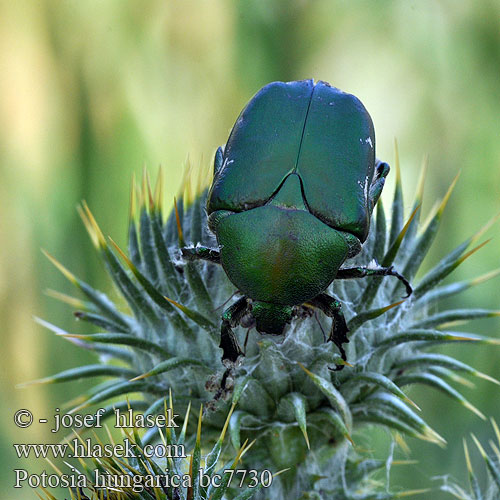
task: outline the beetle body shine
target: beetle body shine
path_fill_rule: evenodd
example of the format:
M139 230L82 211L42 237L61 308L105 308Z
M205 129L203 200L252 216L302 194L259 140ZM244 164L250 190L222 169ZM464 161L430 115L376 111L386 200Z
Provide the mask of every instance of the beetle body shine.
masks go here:
M389 168L387 164L375 160L375 136L371 117L359 99L321 81L306 80L288 83L274 82L265 86L253 97L237 119L224 149L219 148L215 157L214 176L207 200L208 222L217 239L219 250L200 249L182 249L186 258L204 258L221 264L228 277L243 296L223 314L221 337L224 359L234 360L242 353L231 329L250 313L260 333L281 334L300 306L318 308L333 319L332 331L329 338L338 346L345 360L342 343L347 342L347 328L338 300L324 293L334 279L393 274L403 280L411 293L408 283L390 268L369 269L365 268L340 269L346 259L358 254L368 235L372 211L381 193Z

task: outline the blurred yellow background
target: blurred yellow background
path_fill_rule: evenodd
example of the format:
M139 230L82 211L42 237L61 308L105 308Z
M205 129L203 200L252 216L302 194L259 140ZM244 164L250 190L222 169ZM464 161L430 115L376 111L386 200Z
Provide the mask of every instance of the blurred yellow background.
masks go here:
M44 247L83 279L107 291L110 286L78 218L75 206L85 198L105 232L124 245L128 210L128 192L132 174L146 166L153 175L161 163L167 178L167 199L172 199L178 187L187 155L194 164L210 162L217 146L223 144L241 108L260 87L273 80L321 79L358 96L369 110L376 128L378 157L394 164L393 140L398 137L406 205L409 210L423 157L428 154L430 160L422 215L427 214L460 169L462 174L445 214L442 230L427 261L427 268L500 211L500 3L496 0L388 0L372 1L276 0L42 1L0 1L0 269L1 373L0 480L5 499L31 498L31 492L13 490L13 468L28 467L34 472L48 466L15 459L12 442L50 442L50 432L40 424L22 431L13 426L12 415L18 408L30 408L36 415L49 417L60 404L76 393L71 384L19 390L15 384L89 362L84 353L35 324L32 317L39 316L72 331L81 331L86 325L76 325L69 308L44 295L46 288L73 294L71 287L39 252ZM430 389L413 393L427 420L450 443L446 450L408 440L419 465L393 471L393 484L413 488L431 485L430 476L449 474L463 478L465 469L460 439L472 431L485 439L491 428L460 406ZM486 236L494 240L454 273L455 280L475 276L500 266L498 224ZM452 351L480 370L500 378L500 348L458 346ZM462 305L500 309L499 278L453 300ZM500 419L500 388L478 381L476 390L465 395L487 415ZM473 332L499 337L499 320L491 319L476 323ZM375 453L383 453L388 441L382 434L374 443ZM392 194L395 175L392 171L384 197ZM450 498L437 492L432 498Z

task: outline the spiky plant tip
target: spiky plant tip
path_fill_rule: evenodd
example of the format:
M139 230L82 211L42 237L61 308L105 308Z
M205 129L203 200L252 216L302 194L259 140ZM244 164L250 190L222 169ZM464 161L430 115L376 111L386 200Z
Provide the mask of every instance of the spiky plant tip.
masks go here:
M253 498L257 492L285 471L278 471L274 474L269 470L261 483L257 484L247 480L242 481L234 476L234 472L243 456L250 450L255 441L251 443L245 442L233 456L224 449L225 428L219 435L215 443L206 443L202 438L202 407L200 410L195 435L189 433L187 424L191 405L188 405L178 437L174 428L158 429L162 445L149 446L145 439L144 429L121 429L123 442L127 441L127 450L132 450L125 457L107 456L97 461L78 459L78 466L64 461L70 472L78 474L78 486L69 485L68 490L71 498L116 500L123 499L149 500L154 499L164 500L179 499L193 500L236 499L243 500ZM104 449L110 445L114 447L119 446L106 425L107 443L94 434L95 444L83 439L75 430L73 438L64 440L73 453L76 454L76 446L84 447L89 453L97 445ZM48 463L59 477L69 477L66 473L47 458ZM168 405L164 398L163 405L165 411L174 409L171 399ZM40 489L49 498L53 498L45 488ZM231 411L226 418L226 429L231 415ZM127 402L128 410L133 406ZM190 446L191 453L185 452ZM38 497L43 498L39 492Z
M471 434L472 441L479 452L483 460L483 464L486 469L486 481L481 482L473 465L466 439L463 439L463 444L465 461L468 479L468 490L461 485L447 478L441 486L441 490L445 491L458 498L466 500L497 500L500 496L500 433L495 420L491 418L490 421L493 428L496 439L496 444L493 440L489 440L489 450L486 450L474 434Z

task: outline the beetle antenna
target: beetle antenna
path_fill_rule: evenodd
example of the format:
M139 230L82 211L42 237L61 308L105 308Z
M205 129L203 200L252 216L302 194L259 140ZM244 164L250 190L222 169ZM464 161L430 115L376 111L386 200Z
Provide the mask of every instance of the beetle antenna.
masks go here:
M233 298L240 293L239 290L236 290L229 298L220 305L216 307L213 311L214 312L222 308L228 304L232 298Z
M322 332L323 336L323 342L326 343L327 339L326 334L322 325L321 322L320 322L316 311L314 311L314 317L320 328Z
M244 354L246 357L246 349L249 337L249 335L251 328L248 328L246 334L243 347Z

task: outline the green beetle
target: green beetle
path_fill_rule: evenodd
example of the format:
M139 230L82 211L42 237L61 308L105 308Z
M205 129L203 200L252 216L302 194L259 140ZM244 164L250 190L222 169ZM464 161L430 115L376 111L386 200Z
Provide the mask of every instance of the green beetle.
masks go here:
M293 318L315 307L333 319L328 341L333 341L346 361L343 344L348 342L348 330L339 301L325 292L333 280L392 275L404 282L408 296L413 291L406 279L391 268L373 267L340 268L346 259L358 254L368 234L372 211L381 193L389 168L386 163L375 160L375 136L371 118L359 99L321 81L306 80L291 82L274 82L265 86L253 97L237 119L224 149L219 148L215 154L214 176L207 200L208 225L217 238L219 250L202 247L182 248L185 259L202 259L221 264L225 272L242 296L222 314L221 343L223 363L230 367L243 353L232 330L236 325L255 326L258 332L280 335Z

